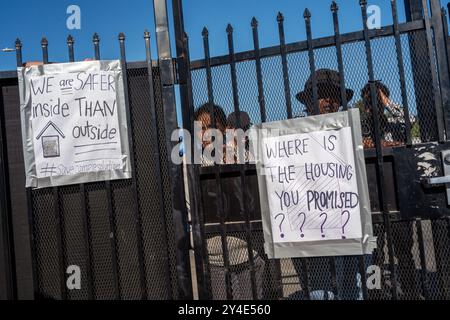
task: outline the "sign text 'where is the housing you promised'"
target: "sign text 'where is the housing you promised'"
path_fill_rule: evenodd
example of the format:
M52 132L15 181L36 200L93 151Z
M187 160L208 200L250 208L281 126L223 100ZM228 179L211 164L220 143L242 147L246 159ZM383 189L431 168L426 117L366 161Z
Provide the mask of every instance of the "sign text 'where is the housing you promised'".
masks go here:
M351 128L347 127L338 130L320 131L267 138L263 139L263 158L273 234L273 239L275 243L348 239L361 238L361 225L358 190L355 169L355 163L352 145Z

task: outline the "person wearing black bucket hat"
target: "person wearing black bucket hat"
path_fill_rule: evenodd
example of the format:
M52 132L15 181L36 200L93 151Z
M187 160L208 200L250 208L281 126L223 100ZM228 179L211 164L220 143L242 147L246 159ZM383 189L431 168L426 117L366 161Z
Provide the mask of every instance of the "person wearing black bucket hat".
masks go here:
M345 300L354 300L359 299L360 293L360 289L357 284L358 265L354 263L344 267L344 261L338 257L336 259L336 279L338 283L352 283L346 289L339 293L339 297L336 297L333 291L331 282L327 283L316 277L311 278L309 284L311 290L309 299L328 300L332 300L337 298ZM317 94L319 114L326 114L338 112L340 108L343 104L342 97L339 72L329 69L319 69L314 74L317 81ZM306 82L303 90L296 95L297 100L305 105L307 116L314 115L313 78L312 74ZM321 271L326 272L326 266L318 260L310 260L310 267ZM293 259L293 265L298 275L302 275L302 264L300 259ZM345 87L346 99L348 103L353 97L354 91Z
M340 81L340 76L337 71L329 69L319 69L314 74L317 81L317 88L319 107L319 113L322 114L337 112L342 105ZM306 82L303 90L296 95L297 100L306 106L306 111L308 115L312 115L314 110L313 87L313 76L311 75ZM349 101L353 98L354 92L353 90L347 88L345 89L347 101Z

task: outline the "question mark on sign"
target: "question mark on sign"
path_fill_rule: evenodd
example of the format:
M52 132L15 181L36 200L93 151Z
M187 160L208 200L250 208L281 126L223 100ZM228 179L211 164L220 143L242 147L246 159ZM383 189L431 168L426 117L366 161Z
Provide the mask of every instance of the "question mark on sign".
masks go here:
M321 228L320 229L322 234L322 238L325 238L325 235L323 231L323 228L327 220L327 213L323 212L325 213L320 214L320 218L324 217L323 221L321 225Z
M275 216L275 221L279 216L283 216L282 217L281 221L279 225L280 235L281 238L284 238L284 235L282 231L282 225L285 219L285 215L282 213L279 214Z
M350 219L350 212L347 210L346 210L341 213L342 235L343 233L342 238L342 239L346 239L345 234L345 227L348 223ZM345 213L347 215L347 219L344 223L342 218Z
M300 226L301 238L303 238L304 237L303 228L304 225L306 220L306 214L303 212L301 212L298 216L298 217L303 216L303 220Z

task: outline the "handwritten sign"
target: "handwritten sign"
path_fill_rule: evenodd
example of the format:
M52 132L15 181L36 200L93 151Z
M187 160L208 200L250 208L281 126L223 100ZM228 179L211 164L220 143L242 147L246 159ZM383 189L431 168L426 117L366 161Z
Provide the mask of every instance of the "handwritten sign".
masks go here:
M87 63L87 68L82 68L82 63L76 63L77 68L64 72L64 67L68 67L72 64L60 64L60 72L46 72L39 74L29 74L26 78L28 102L26 100L25 123L29 126L28 135L33 147L34 169L37 179L49 178L53 180L58 177L76 177L85 174L91 174L91 178L99 172L125 171L127 157L123 149L123 144L126 139L122 136L123 122L120 117L121 112L123 117L122 87L116 70L101 70L101 68L92 68L91 64ZM101 180L109 178L107 174Z
M111 72L100 71L92 73L84 72L34 77L30 79L32 107L32 123L35 158L38 178L57 175L69 175L78 173L122 168L122 157L117 109L115 78Z
M262 151L267 190L273 241L274 243L303 242L344 239L354 239L362 237L359 200L351 131L350 126L337 130L332 130L265 138L262 142Z

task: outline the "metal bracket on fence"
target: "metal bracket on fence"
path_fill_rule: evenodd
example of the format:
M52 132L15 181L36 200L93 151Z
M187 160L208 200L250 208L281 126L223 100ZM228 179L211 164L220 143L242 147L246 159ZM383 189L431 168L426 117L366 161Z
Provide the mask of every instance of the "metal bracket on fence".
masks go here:
M159 60L159 66L161 70L169 70L172 72L167 72L161 73L161 81L163 86L170 86L175 84L179 84L178 67L178 63L176 58L165 58Z
M424 180L423 181L424 186L429 188L436 187L444 185L446 186L447 200L448 205L450 206L450 150L447 150L442 152L442 158L444 175L445 176L428 178Z
M176 58L172 58L172 62L173 80L174 84L178 85L179 83L180 85L179 76L179 71L178 73L179 68L178 59Z

